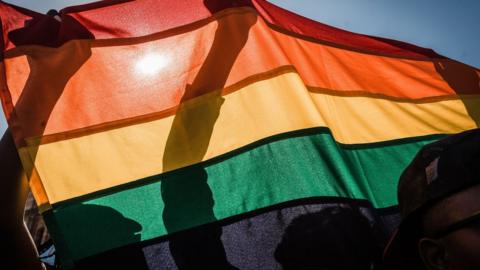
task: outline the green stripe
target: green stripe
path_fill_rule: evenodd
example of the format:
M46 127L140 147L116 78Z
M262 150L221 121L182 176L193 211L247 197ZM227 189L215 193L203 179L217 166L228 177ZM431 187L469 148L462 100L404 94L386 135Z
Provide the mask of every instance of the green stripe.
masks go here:
M46 214L47 222L55 226L54 236L62 237L69 246L67 250L62 244L59 251L74 260L127 244L154 238L203 224L284 202L297 199L323 196L370 200L374 207L381 208L396 205L396 186L399 175L421 146L439 137L433 136L373 144L351 145L342 145L335 142L331 134L325 129L312 129L276 136L242 149L216 160L147 179L119 188L111 190L102 197L91 198L85 197L81 201L77 200L54 206L54 211Z

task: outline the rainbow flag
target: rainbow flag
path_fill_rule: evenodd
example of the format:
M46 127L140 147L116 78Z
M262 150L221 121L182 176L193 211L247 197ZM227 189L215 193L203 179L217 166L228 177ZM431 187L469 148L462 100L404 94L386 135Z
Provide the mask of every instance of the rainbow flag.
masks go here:
M221 0L153 1L108 0L64 9L56 16L43 15L5 3L0 3L0 15L3 31L0 93L4 110L35 198L44 215L62 260L68 268L93 256L136 245L143 247L153 241L166 243L175 261L174 248L188 249L188 244L174 244L172 239L213 224L222 230L210 233L229 265L242 268L243 262L260 269L266 255L256 254L260 259L244 262L239 254L249 254L247 239L260 230L256 243L271 230L279 231L289 226L294 218L330 203L365 206L381 218L395 212L397 181L401 172L421 146L445 135L480 127L480 70L438 55L431 50L397 41L357 34L331 27L286 11L263 0L225 1ZM274 249L277 262L284 252L274 242L268 250ZM269 225L260 219L273 220L274 213L284 213ZM228 246L228 239L236 239L236 245ZM164 252L157 248L148 252Z

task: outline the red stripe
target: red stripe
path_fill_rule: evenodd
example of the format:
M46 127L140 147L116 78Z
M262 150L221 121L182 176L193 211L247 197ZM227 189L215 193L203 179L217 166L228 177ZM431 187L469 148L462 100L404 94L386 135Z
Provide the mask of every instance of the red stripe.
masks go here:
M16 46L12 44L7 35L10 31L24 27L26 21L31 20L34 18L40 19L38 18L44 17L44 15L13 5L0 2L0 20L3 32L1 45L2 49L10 49Z
M238 0L234 1L218 0L162 1L152 0L109 0L66 8L61 11L62 24L47 16L37 14L29 24L27 29L18 29L24 25L24 21L30 19L29 11L17 8L5 3L0 3L0 14L3 25L8 23L9 27L4 27L5 48L9 49L14 47L9 41L8 33L16 29L10 36L16 45L37 44L56 47L72 39L98 39L125 38L143 36L168 30L208 18L215 13L228 8L243 6L249 6L255 8L266 21L278 28L300 35L349 49L360 50L370 53L383 54L401 57L424 59L435 57L442 57L431 50L397 41L357 34L336 28L308 19L285 10L263 0ZM23 14L24 20L18 19ZM15 23L11 24L13 18L15 18Z
M354 49L358 49L381 54L389 54L399 56L417 58L434 58L442 57L430 49L420 47L399 41L353 33L348 31L326 25L293 13L262 0L257 0L252 2L256 9L267 22L284 29L298 34Z

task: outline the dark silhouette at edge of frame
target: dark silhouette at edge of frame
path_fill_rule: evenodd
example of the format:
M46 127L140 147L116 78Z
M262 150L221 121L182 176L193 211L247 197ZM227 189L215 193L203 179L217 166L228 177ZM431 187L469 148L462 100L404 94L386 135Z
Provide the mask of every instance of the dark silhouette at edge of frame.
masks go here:
M245 17L244 25L235 25L223 20L217 21L218 23L213 42L206 58L192 83L188 85L177 109L167 141L164 153L163 164L164 170L173 169L186 155L193 164L201 162L206 153L215 123L219 115L224 99L221 94L233 65L240 52L247 41L250 29L256 21L256 17ZM162 218L168 233L172 233L187 228L182 228L182 219L193 219L189 215L200 217L195 223L200 224L217 220L213 210L214 204L213 195L208 184L208 175L206 169L200 165L194 165L190 174L181 178L165 179L161 181L161 195L164 202L164 208ZM173 237L169 243L170 251L179 269L237 269L228 262L221 238L222 231L220 227L208 227L211 229L199 232L193 231L181 237ZM190 107L184 103L191 95L191 91L203 91L216 90L207 94L208 100ZM182 194L183 186L196 186L195 193ZM205 0L204 4L213 14L215 1Z
M32 50L25 53L30 71L24 87L11 113L9 123L15 123L9 129L17 136L16 143L17 147L27 145L27 141L18 141L19 137L23 138L40 137L44 134L47 123L55 106L63 92L68 82L81 67L91 56L90 47L77 44L61 51L52 50L48 53L34 51ZM69 38L94 38L90 32L71 16L63 16L63 23L54 18L58 13L50 10L48 15L36 14L29 20L25 21L24 27L9 32L9 40L17 46L30 45L40 45L50 47L58 47L65 42L61 34L62 24L66 23L75 30ZM63 265L72 266L69 253L60 236L50 231L56 246L57 254L61 259ZM34 165L39 145L30 145L29 154L30 163ZM24 167L26 175L30 178L33 173L33 165L30 169ZM20 126L14 122L22 122ZM17 10L22 13L22 9Z

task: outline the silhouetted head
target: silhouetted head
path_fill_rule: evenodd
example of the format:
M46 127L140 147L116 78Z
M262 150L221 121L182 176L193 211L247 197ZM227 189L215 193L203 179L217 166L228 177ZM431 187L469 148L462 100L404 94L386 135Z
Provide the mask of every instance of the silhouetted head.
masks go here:
M275 252L275 257L279 263L281 263L284 269L373 269L381 260L382 249L377 244L378 236L371 224L358 210L350 208L334 207L314 213L301 216L293 220L287 229L282 239Z
M401 225L392 238L385 252L385 264L394 269L432 269L455 270L480 269L480 128L451 136L437 142L425 146L417 155L401 176L398 189L399 206L402 218Z
M70 244L79 244L86 248L93 246L97 250L107 250L111 247L120 246L125 243L134 243L140 240L142 227L138 222L126 217L121 213L110 207L98 205L84 204L79 204L73 207L71 212L57 213L57 218L62 218L69 221L66 225L72 229L72 233L69 239L75 242Z
M71 233L75 236L70 235L69 240L71 245L81 246L85 250L95 249L93 250L103 251L81 259L75 262L75 269L86 269L90 270L103 269L125 269L146 270L148 269L141 246L135 244L140 242L142 227L138 222L125 216L116 210L110 207L100 205L86 204L77 204L70 215L59 218L68 218L70 223Z

